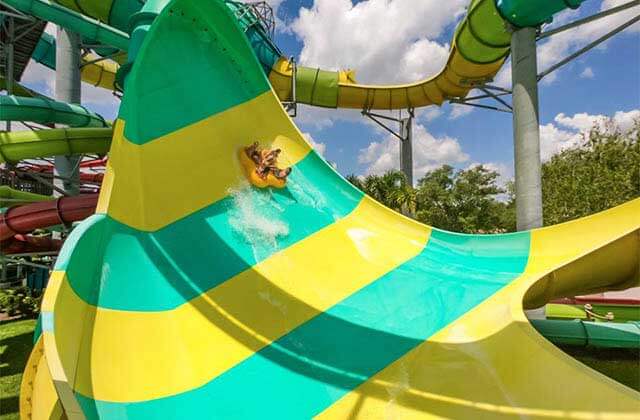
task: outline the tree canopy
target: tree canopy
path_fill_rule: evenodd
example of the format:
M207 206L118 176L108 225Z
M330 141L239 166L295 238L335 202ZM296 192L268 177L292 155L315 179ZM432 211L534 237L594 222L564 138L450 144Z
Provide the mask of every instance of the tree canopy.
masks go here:
M516 230L514 182L509 182L503 186L498 184L499 173L480 165L458 171L446 164L425 174L414 187L408 184L403 174L399 170L365 177L347 176L349 181L375 199L393 209L427 224L446 230L469 233L496 233ZM557 154L542 165L542 180L544 223L550 225L589 215L615 206L640 196L640 121L636 121L632 129L624 131L609 121L603 124L596 124L576 145Z
M633 128L624 133L610 121L606 124L595 126L582 140L578 146L564 151L554 156L542 165L543 216L545 225L550 225L585 216L613 207L640 196L640 121L636 121Z
M391 171L381 176L371 175L364 178L349 176L348 179L356 186L385 205L427 224L448 230L462 232L501 232L515 229L515 221L511 227L511 218L507 217L509 203L498 201L497 196L507 191L497 185L499 174L480 165L468 169L456 171L451 166L445 165L427 173L418 181L418 185L414 188L408 185L403 174L398 171Z

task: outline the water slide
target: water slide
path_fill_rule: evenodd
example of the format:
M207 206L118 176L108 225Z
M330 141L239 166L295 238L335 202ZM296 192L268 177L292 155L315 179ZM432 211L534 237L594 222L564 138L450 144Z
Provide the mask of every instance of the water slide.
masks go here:
M57 251L61 248L63 241L59 239L52 238L51 235L24 235L20 234L4 241L0 242L0 247L3 254L7 255L38 252L50 252Z
M6 207L15 205L24 204L41 201L47 201L51 199L51 198L45 195L38 194L22 191L12 189L11 187L3 184L0 188L0 207Z
M72 127L108 127L109 124L100 116L77 104L68 104L44 98L28 97L22 97L10 95L0 95L0 106L2 110L1 121L28 121L43 124L57 123L68 125Z
M511 33L508 26L534 26L551 20L554 14L569 7L576 8L585 0L547 0L534 2L527 0L472 0L464 18L456 28L447 63L438 74L413 83L397 85L368 85L355 83L355 71L332 71L301 66L296 66L294 79L294 67L269 38L254 15L246 10L240 2L227 0L226 4L236 15L243 30L279 98L283 101L292 101L295 83L295 102L324 107L366 109L402 109L442 104L446 100L464 97L475 87L491 81L503 65L510 51ZM129 39L125 32L129 19L145 20L144 14L138 13L143 4L142 0L113 0L107 1L85 0L5 0L8 4L22 11L67 27L85 36L127 51L129 47ZM103 69L97 66L86 71L91 73L90 83L94 83ZM114 88L110 80L101 87ZM134 55L139 43L133 42ZM111 77L111 67L104 77ZM99 26L92 28L91 21ZM98 22L108 23L110 27Z
M133 11L125 8L130 4L141 3L137 0L115 0L111 1L91 0L92 7L82 9L99 17L93 19L90 14L83 14L71 9L77 9L79 4L75 0L69 1L35 0L2 0L8 5L26 14L32 15L42 20L54 23L74 31L89 40L126 51L129 46L129 38L127 34L117 28L114 21L111 25L103 23L105 15L125 19L119 26L123 27ZM81 0L81 4L87 3ZM114 6L118 3L118 7Z
M150 11L134 30L145 36L128 77L97 212L74 230L64 246L47 289L42 308L43 331L28 364L21 391L21 412L24 417L113 418L409 418L438 416L452 418L636 418L640 395L570 358L538 334L522 312L558 297L629 287L640 283L640 199L583 219L551 227L503 235L462 235L430 228L387 209L351 186L312 149L287 115L234 16L222 1L173 0L154 21ZM236 157L239 149L255 140L283 149L282 163L294 167L285 190L253 190L247 183ZM163 66L168 55L183 66Z
M66 224L83 220L93 214L95 210L97 201L97 195L93 194L73 197L62 197L55 200L31 203L26 205L10 208L4 213L0 215L0 241L7 240L18 234L26 234L31 232L35 229L58 225Z
M103 118L81 106L62 103L43 98L31 98L11 96L0 96L0 104L2 111L1 120L38 122L43 124L60 123L83 128L56 129L33 131L5 132L0 133L0 163L15 163L25 159L59 155L91 153L106 154L109 149L113 132ZM23 251L44 247L43 240L11 238L18 234L26 234L36 229L81 220L94 213L97 196L84 195L79 197L65 198L56 200L13 207L0 216L0 236L3 252L15 250ZM13 191L7 188L1 192L2 198L41 201L42 196ZM83 174L79 177L93 181L99 180L97 174Z
M111 90L116 90L115 81L116 73L119 67L118 63L110 59L102 59L97 54L87 53L82 56L81 78L83 82L99 87ZM32 55L32 59L41 64L53 70L56 68L56 41L53 36L45 32L39 40Z

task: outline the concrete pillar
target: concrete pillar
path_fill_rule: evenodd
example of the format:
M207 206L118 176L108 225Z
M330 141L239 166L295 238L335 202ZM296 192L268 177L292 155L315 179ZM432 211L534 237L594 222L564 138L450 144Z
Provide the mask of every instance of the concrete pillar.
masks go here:
M511 46L513 105L514 155L515 169L516 211L517 230L526 230L542 226L543 222L542 205L541 174L539 120L538 109L538 98L536 44L536 28L524 28L514 31Z
M409 185L413 185L413 166L412 143L412 117L408 117L400 120L400 134L403 139L400 143L400 167L406 178Z
M55 95L57 100L68 103L81 104L80 43L80 35L58 26L57 31L56 56L56 72ZM79 167L80 155L69 156L61 155L54 158L55 169L54 174L61 177L67 178L77 182L72 182L56 179L53 184L74 195L79 194ZM54 195L60 195L60 194L54 191Z

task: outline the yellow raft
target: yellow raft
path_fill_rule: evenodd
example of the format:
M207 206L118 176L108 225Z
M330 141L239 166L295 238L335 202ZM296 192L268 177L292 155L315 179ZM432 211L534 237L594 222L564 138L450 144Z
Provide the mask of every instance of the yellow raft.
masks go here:
M257 166L254 161L248 157L243 147L239 151L239 158L245 172L245 175L251 184L259 188L271 187L280 189L285 187L286 183L286 179L280 179L276 177L270 172L264 179L259 176L256 170Z

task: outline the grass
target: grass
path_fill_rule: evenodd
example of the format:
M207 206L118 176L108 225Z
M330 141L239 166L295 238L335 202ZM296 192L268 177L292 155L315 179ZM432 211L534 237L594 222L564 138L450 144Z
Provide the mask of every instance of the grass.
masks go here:
M562 346L561 349L582 363L619 382L637 391L640 391L640 352L628 349L609 349Z
M22 320L6 321L0 322L0 420L19 420L19 392L22 373L25 366L33 345L33 332L36 322L33 318L28 320Z
M19 420L19 390L23 370L31 351L33 332L36 322L35 320L17 320L0 322L0 420ZM640 391L640 352L623 349L603 349L563 346L561 349L584 364L635 390Z

